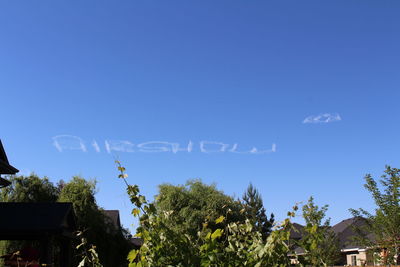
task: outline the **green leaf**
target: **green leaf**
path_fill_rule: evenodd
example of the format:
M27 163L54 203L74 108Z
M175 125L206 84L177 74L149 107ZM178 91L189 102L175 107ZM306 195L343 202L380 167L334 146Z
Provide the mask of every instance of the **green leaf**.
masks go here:
M318 225L313 225L311 228L310 233L316 233L318 228Z
M223 230L221 229L217 229L212 233L211 238L213 240L214 240L222 236L223 232Z
M225 219L225 217L223 216L221 216L215 220L216 225L217 224L222 223Z
M134 260L135 260L138 254L139 250L131 250L128 255L127 258L131 264Z
M124 172L125 170L125 168L121 166L119 166L118 169L119 171Z
M310 250L312 251L316 249L317 247L317 242L315 241L313 241L310 246Z
M146 200L145 196L141 195L139 196L139 200L141 203L145 203L146 201Z
M139 216L140 212L140 210L138 208L134 208L132 211L132 213L135 217L138 216Z

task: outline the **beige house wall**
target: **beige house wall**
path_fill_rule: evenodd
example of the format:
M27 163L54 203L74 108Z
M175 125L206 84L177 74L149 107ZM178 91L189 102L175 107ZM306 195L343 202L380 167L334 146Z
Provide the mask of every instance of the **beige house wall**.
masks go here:
M352 256L356 256L356 260L357 266L361 266L367 262L367 255L366 251L361 251L358 253L353 253L355 254L350 253L346 255L346 261L348 266L355 266L353 265L352 264Z

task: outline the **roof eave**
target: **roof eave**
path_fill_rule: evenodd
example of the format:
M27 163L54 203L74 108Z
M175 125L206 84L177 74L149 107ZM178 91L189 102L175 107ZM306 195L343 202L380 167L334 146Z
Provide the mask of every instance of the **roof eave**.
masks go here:
M19 170L5 162L1 160L0 161L0 174L15 174L19 172Z

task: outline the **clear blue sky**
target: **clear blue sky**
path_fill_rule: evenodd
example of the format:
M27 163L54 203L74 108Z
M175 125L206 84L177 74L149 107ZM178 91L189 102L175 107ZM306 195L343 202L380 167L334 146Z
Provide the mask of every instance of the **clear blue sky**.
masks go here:
M328 214L334 223L350 216L348 208L372 208L372 201L363 187L363 177L367 172L380 177L386 164L400 167L399 115L400 83L400 1L197 1L91 1L41 1L0 1L0 65L1 115L0 135L11 163L25 174L33 171L56 182L60 179L69 180L74 174L97 179L99 188L97 196L100 205L108 209L120 209L124 226L131 226L130 205L124 193L124 184L118 179L113 157L117 155L127 169L130 183L138 183L150 200L156 194L159 183L183 184L187 179L199 177L206 183L215 182L219 189L230 195L240 196L251 181L262 194L267 210L282 219L293 204L314 195L317 203L331 205ZM193 152L141 152L137 145L149 141L161 141L186 145L193 141ZM72 135L81 138L87 151L67 149L76 147L73 139L63 140L61 153L53 143L53 136ZM224 153L205 153L200 150L201 141L218 141L229 145ZM105 142L130 141L134 152L106 151ZM230 153L235 142L241 151L248 151L253 147L266 151L276 144L275 153ZM317 119L321 123L303 123L306 117L331 114ZM219 149L218 145L206 144L206 150ZM100 153L90 144L97 141Z

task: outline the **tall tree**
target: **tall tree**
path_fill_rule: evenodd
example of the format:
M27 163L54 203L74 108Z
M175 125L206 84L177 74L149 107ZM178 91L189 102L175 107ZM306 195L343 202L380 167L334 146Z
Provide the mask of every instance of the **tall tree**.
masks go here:
M385 252L383 258L381 259L383 264L400 264L400 178L400 169L389 167L391 166L386 166L384 173L378 183L370 174L366 174L364 187L370 192L376 206L374 215L371 213L361 208L357 210L352 209L350 210L354 216L362 216L366 218L366 225L359 230L361 241L366 245L375 248L380 251L384 250ZM368 233L373 235L373 239L369 238L366 234Z
M274 216L272 212L269 219L267 218L266 211L263 204L262 198L257 189L250 183L247 189L242 198L244 203L246 216L251 222L254 226L255 230L261 233L264 240L267 238L271 231L272 227L274 223Z
M324 219L328 208L328 204L320 208L314 203L313 197L310 197L307 203L303 206L302 215L305 221L304 234L298 245L304 249L305 255L299 259L303 264L315 266L325 266L334 265L340 258L340 248L338 239L334 232L330 228L330 219Z
M83 227L86 226L94 221L98 220L99 208L96 202L95 195L97 193L96 188L96 180L87 180L79 176L75 176L67 183L61 182L59 198L58 200L61 202L72 202L77 218L78 225Z

